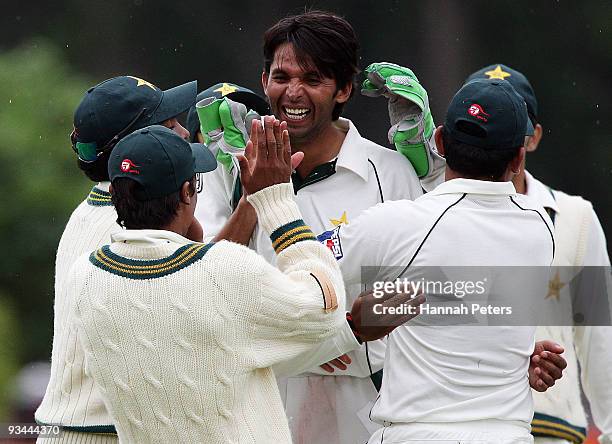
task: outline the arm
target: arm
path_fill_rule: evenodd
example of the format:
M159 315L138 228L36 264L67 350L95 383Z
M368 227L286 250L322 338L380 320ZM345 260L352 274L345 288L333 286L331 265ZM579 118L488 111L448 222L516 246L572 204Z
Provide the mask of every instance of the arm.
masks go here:
M257 222L257 215L251 204L246 199L244 195L240 200L236 208L227 221L216 235L213 241L227 240L244 245L248 245Z
M293 197L293 189L289 181L291 170L291 155L286 124L280 125L274 118L265 118L265 133L257 122L253 122L250 141L247 145L244 156L239 156L242 182L248 195L248 200L255 209L262 228L269 235L276 253L278 270L266 263L262 279L261 306L254 319L252 354L259 367L266 367L303 353L317 341L334 335L344 323L344 288L340 271L330 251L318 242L310 229L303 221Z
M581 369L581 379L583 390L590 404L594 422L608 442L612 442L612 386L610 382L610 369L612 369L612 326L587 326L574 328L574 342L576 353ZM610 261L608 256L605 236L600 223L594 211L591 211L592 218L584 261L584 266L610 266ZM609 289L608 299L611 295Z

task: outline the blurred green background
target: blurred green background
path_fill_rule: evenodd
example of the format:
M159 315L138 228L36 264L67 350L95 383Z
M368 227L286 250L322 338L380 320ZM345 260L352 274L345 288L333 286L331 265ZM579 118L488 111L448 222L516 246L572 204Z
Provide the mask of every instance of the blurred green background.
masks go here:
M31 361L49 361L52 333L54 256L59 238L71 212L92 185L77 169L68 136L72 128L72 113L87 87L114 75L131 74L151 81L164 89L197 78L201 90L218 81L231 81L260 91L262 33L280 17L312 8L331 10L346 17L355 27L361 43L361 68L374 61L390 61L411 67L428 90L436 123L442 122L449 99L471 72L490 63L505 63L527 74L537 94L545 135L538 151L528 156L528 169L550 186L591 199L609 238L612 234L610 197L612 170L611 134L612 74L612 2L528 1L385 1L281 2L168 2L144 0L97 2L58 0L52 3L38 1L14 3L3 9L0 31L0 145L1 233L4 252L0 260L0 419L16 416L15 412L28 407L14 376ZM344 112L365 136L385 146L388 126L385 101L355 96Z

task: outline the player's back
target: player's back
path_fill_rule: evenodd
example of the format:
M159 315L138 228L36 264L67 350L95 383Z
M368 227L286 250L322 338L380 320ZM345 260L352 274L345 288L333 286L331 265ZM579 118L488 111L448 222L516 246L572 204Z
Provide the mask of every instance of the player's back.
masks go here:
M71 267L78 257L110 242L110 235L121 229L116 222L117 216L107 187L102 184L93 188L86 199L73 211L60 240L56 256L54 314L54 331L50 378L44 398L35 415L37 421L47 424L71 425L76 427L99 426L111 426L110 418L92 379L83 372L84 357L74 345L75 338L68 326L68 312L69 302L65 286Z
M528 365L534 342L534 328L510 326L472 326L465 322L474 313L452 312L437 317L435 322L427 322L425 317L416 317L413 325L398 328L389 337L382 390L371 416L380 422L404 423L423 422L460 422L487 419L518 421L528 427L532 412L531 396L527 376ZM526 199L515 194L511 184L457 179L445 183L431 193L411 202L395 202L379 207L377 219L388 221L386 231L375 235L374 243L387 245L386 252L375 260L378 265L403 267L402 277L415 282L425 273L423 267L440 267L441 276L453 276L455 282L469 275L469 280L476 280L480 273L486 279L493 267L526 265L547 266L552 262L553 242L548 220L536 206ZM439 290L433 289L426 304L431 307L439 295ZM451 267L470 267L463 271ZM434 304L444 308L452 304ZM385 276L391 280L397 276Z

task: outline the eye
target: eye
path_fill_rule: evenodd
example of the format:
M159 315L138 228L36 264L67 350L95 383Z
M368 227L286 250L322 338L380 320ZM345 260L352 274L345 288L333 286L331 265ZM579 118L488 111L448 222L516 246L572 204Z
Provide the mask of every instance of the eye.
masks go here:
M286 74L282 73L277 73L272 75L272 80L273 80L280 83L285 82L288 80L288 76Z

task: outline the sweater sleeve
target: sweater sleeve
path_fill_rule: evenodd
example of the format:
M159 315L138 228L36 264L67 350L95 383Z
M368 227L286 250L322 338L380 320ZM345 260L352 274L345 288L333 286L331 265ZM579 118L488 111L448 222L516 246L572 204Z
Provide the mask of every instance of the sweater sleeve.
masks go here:
M303 221L293 198L293 190L290 184L278 184L247 197L257 212L259 223L269 236L278 257L277 262L278 269L266 263L260 276L260 303L253 319L253 342L251 351L257 367L267 367L292 358L310 349L319 342L336 334L345 322L345 292L341 274L335 259L329 250L318 242L313 232Z

